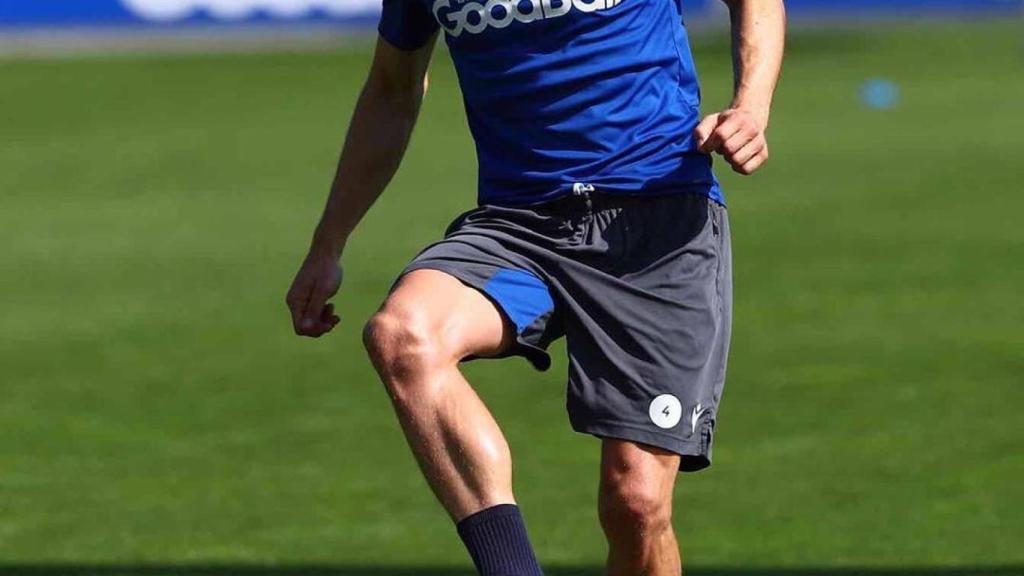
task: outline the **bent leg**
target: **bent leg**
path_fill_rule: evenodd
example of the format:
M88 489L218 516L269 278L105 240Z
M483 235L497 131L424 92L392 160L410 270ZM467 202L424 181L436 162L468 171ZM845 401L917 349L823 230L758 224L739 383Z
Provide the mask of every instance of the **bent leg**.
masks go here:
M680 576L681 562L678 546L671 522L673 486L679 469L680 457L665 450L621 440L605 439L602 443L601 477L599 495L599 515L609 546L607 576Z
M430 486L451 517L457 522L477 512L501 504L513 504L511 457L507 443L493 417L458 369L458 362L468 356L494 356L505 350L514 341L515 333L492 302L476 290L445 273L433 270L417 270L405 275L383 306L367 324L364 339L369 355L388 391L408 442Z

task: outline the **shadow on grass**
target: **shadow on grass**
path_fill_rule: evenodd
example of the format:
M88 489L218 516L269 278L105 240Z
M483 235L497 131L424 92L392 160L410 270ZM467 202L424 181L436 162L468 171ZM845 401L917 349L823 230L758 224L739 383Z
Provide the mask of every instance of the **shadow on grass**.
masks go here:
M294 565L170 564L108 565L42 564L0 564L0 576L477 576L474 571L461 567L383 567L348 565ZM975 567L738 567L695 566L687 570L687 576L1024 576L1024 565ZM601 576L603 572L599 566L563 566L545 568L546 576Z

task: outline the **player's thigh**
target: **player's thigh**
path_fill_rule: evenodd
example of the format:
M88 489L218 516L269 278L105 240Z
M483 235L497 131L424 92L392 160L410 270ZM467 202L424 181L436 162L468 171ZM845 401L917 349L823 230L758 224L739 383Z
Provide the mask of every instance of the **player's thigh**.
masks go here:
M404 274L383 305L380 313L392 316L406 324L406 328L416 331L437 344L444 352L459 360L468 356L495 356L506 350L515 341L515 331L493 302L477 290L466 285L448 273L431 269L420 269Z
M680 455L656 447L624 440L604 438L602 444L600 494L602 508L623 510L635 514L666 512L670 511L674 484L679 471Z

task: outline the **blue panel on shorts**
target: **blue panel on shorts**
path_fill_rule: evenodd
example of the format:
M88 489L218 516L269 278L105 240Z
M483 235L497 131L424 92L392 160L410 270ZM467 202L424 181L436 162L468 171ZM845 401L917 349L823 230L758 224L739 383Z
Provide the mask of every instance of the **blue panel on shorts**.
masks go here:
M517 328L517 333L522 333L539 318L554 309L554 302L546 285L540 278L526 271L511 269L500 269L488 280L483 290L498 303Z

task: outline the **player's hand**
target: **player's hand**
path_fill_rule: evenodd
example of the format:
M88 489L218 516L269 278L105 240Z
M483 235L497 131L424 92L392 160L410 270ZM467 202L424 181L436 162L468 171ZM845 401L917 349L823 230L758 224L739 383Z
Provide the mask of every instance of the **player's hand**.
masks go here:
M731 165L734 171L746 175L754 174L769 158L768 144L765 135L765 123L750 112L738 109L729 109L723 112L707 116L698 126L695 131L695 137L700 150L705 153L718 153Z
M336 258L311 252L305 259L294 280L287 294L286 303L291 313L294 330L297 335L318 338L333 329L339 321L339 317L334 313L334 306L327 301L336 294L342 281L342 270Z

